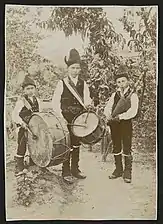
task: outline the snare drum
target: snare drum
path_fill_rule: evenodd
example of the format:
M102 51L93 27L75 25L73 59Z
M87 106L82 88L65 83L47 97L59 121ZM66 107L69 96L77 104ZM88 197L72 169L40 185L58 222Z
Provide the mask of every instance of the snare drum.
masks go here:
M104 121L102 121L96 113L92 111L87 111L89 112L84 112L80 113L77 117L75 117L72 123L71 130L74 135L79 138L82 143L85 144L91 145L96 143L100 141L102 138L104 134L105 129L105 125Z

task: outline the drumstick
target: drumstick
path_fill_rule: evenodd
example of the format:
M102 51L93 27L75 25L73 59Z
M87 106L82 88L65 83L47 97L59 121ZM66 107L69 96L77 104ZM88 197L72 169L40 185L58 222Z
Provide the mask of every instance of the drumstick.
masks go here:
M30 129L31 128L27 127L26 128L31 134L34 140L38 139L38 136L34 134L33 133Z
M86 127L85 125L75 124L67 124L73 126Z
M89 109L85 120L84 123L86 124L90 111L90 109Z

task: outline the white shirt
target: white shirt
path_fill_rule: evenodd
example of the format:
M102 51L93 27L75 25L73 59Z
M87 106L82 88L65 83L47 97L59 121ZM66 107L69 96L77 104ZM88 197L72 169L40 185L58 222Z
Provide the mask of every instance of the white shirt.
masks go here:
M61 96L63 92L63 84L62 80L60 80L57 85L52 98L52 107L55 112L61 117L63 117L61 111ZM90 92L88 86L84 80L84 102L85 106L90 105L92 103L92 99L90 97ZM76 85L78 80L78 76L75 78L71 77L71 79L74 83Z
M137 94L135 93L134 92L131 96L131 108L130 108L125 112L119 115L119 119L122 120L126 120L131 119L135 117L138 111L139 100ZM112 112L112 108L114 103L114 99L116 92L114 92L111 96L105 107L104 112L105 116L108 117L110 116ZM129 87L128 87L124 90L124 94L128 91Z
M22 124L23 122L23 121L19 115L20 112L24 106L24 103L22 99L19 99L16 103L14 109L12 113L12 118L13 122L17 123L18 124ZM39 106L39 111L41 111L41 101L37 98L36 98L38 102ZM33 98L32 97L30 98L33 103Z

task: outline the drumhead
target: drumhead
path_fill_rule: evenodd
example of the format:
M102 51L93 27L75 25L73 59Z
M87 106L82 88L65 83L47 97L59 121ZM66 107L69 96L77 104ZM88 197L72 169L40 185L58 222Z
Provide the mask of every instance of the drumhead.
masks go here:
M33 133L33 134L37 135L38 138L35 140L30 132L28 134L28 148L32 159L35 164L41 167L45 167L49 164L52 157L52 153L53 141L49 131L48 126L41 116L39 114L35 113L31 118L29 122L29 127Z
M97 115L95 113L91 112L87 113L89 112L85 112L83 113L76 118L75 118L73 123L72 130L73 134L78 137L85 137L92 133L97 127L99 123L99 119ZM79 125L83 125L83 127L81 126L76 126Z

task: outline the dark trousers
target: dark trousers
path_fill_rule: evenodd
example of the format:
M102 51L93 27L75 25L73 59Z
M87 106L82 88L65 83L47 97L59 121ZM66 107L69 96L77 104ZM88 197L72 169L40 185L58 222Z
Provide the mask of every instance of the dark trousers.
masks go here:
M17 143L18 143L17 151L17 155L20 156L24 156L26 152L27 144L27 133L25 129L21 127L20 126L18 133Z
M80 147L81 143L80 145L80 139L73 134L71 130L71 126L69 125L67 125L70 135L71 148L72 150L68 158L68 160L67 160L63 163L62 170L62 175L64 176L72 174L70 173L75 173L79 172L79 161ZM67 119L69 123L71 123L70 118L69 116L69 119Z
M124 155L131 155L131 151L132 137L132 124L131 120L123 120L119 122L117 121L113 121L110 125L111 131L111 135L113 146L113 154L116 155L121 153L122 151Z
M79 164L78 166L79 161L79 157L80 149L78 146L78 148L74 148L73 151L71 151L69 155L68 160L67 160L63 163L62 170L62 175L65 176L75 173L81 172L79 170Z

